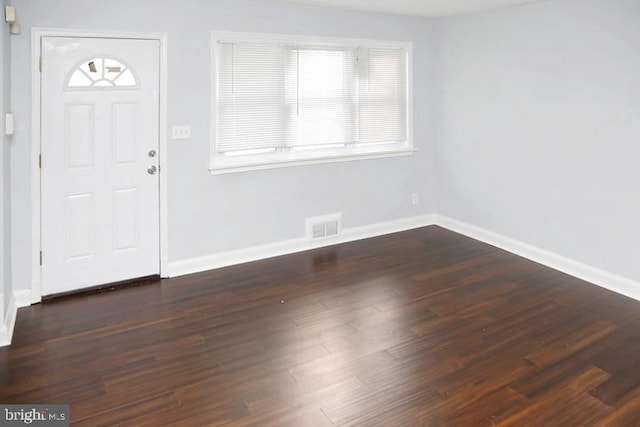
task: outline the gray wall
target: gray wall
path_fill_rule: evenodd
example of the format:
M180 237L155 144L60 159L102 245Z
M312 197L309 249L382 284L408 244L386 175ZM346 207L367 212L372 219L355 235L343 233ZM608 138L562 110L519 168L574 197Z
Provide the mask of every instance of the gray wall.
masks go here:
M12 191L14 283L17 290L30 288L30 253L31 249L30 192L31 184L29 168L30 148L30 33L32 27L168 32L169 39L169 125L191 124L193 137L187 141L169 141L169 254L171 262L303 237L305 217L342 212L344 229L434 213L433 160L429 154L434 138L434 103L430 94L434 93L432 22L424 19L313 8L244 0L186 0L178 2L167 0L147 1L113 0L106 2L79 0L14 0L24 34L12 39L13 107L19 118L15 146L12 152ZM413 41L414 45L414 90L415 142L419 152L409 157L359 161L212 176L208 172L209 144L210 34L212 30L267 32ZM412 206L410 201L412 192L420 192L420 205Z
M437 149L439 213L640 282L640 166L640 0L554 0L482 14L447 19L439 23L440 35L439 77L440 91L440 125Z
M246 0L125 1L47 0L14 0L24 34L12 38L11 57L13 107L18 117L18 128L11 152L11 191L13 283L18 290L30 287L30 101L30 28L40 27L167 32L169 36L169 125L191 124L192 140L169 142L170 260L176 261L301 237L305 217L342 211L346 229L436 212L640 282L640 221L640 198L638 194L640 146L640 2L636 0L552 0L480 14L436 20L311 8ZM364 38L407 40L414 42L414 98L415 142L420 151L412 157L352 162L213 176L207 172L209 146L209 43L211 30L259 31ZM410 206L410 193L421 193L421 205Z
M0 310L0 329L4 322L10 300L13 296L11 270L11 239L10 206L10 149L11 139L4 135L4 112L10 111L10 71L9 26L3 22L0 26L0 102L2 106L0 112L2 116L0 132L0 255L0 295L4 295L4 303ZM0 2L3 11L7 2Z

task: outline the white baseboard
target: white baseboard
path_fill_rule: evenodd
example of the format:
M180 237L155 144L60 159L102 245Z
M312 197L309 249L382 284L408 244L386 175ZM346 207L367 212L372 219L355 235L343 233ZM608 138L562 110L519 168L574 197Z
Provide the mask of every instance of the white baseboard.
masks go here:
M479 227L441 215L434 214L343 230L338 238L312 242L305 238L300 238L254 247L215 254L171 263L169 267L170 278L278 256L314 249L431 225L437 225L523 257L604 288L640 301L640 283L632 280L531 245L519 241Z
M3 320L3 324L0 325L0 347L7 346L11 344L13 333L14 328L17 315L17 308L15 302L15 298L12 296L10 296L7 312ZM0 303L4 303L3 302L0 298Z
M15 291L14 293L15 299L15 303L17 307L18 308L27 307L33 304L32 292L29 288L28 290Z
M439 226L510 252L559 271L586 281L601 287L640 301L640 283L632 280L580 262L572 259L519 241L479 227L437 214L434 222Z
M169 263L169 277L175 277L274 257L383 235L431 225L437 225L450 230L494 246L612 291L640 301L640 283L578 261L482 228L438 214L433 214L342 230L337 238L315 241L311 241L304 237L259 246L213 254ZM12 331L18 307L25 307L33 304L31 290L17 291L8 311L4 325L0 325L0 346L10 341L11 334L7 331Z
M435 224L435 215L420 216L366 226L347 229L342 229L340 235L335 238L315 241L311 241L304 237L248 248L219 253L170 263L169 268L169 277L175 277L219 268L309 250L359 240Z

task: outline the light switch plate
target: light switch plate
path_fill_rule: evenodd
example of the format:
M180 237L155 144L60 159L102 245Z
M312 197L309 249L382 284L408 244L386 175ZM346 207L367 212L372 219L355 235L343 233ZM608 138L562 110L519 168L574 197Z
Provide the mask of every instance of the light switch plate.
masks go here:
M176 140L181 139L189 139L190 137L190 126L186 125L182 125L184 126L173 126L172 129L172 139Z

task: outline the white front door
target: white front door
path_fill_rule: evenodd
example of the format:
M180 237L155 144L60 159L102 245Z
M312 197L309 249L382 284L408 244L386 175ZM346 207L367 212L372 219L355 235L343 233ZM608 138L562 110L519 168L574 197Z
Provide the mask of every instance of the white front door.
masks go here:
M41 177L42 295L49 295L146 276L159 274L159 50L160 42L156 40L60 37L42 37L41 110Z

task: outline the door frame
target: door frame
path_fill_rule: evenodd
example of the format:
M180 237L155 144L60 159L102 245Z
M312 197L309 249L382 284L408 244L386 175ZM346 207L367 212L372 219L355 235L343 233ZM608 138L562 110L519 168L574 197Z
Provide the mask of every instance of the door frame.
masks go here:
M167 33L157 33L118 31L101 31L70 29L38 28L34 27L31 32L31 118L31 160L30 164L31 176L31 264L32 268L30 304L41 302L42 298L42 269L40 261L41 245L41 174L39 163L39 156L41 152L41 113L42 109L40 61L42 38L47 37L132 39L141 40L156 40L160 42L159 83L159 160L160 172L159 176L160 272L161 277L168 277L169 267L168 236L168 170L167 153L168 105L167 101L168 87L168 49L167 45L168 37Z

